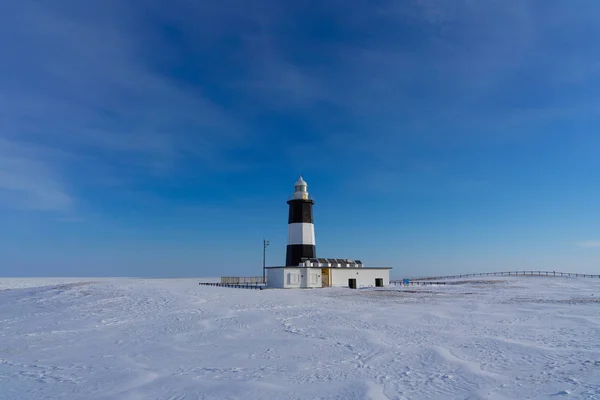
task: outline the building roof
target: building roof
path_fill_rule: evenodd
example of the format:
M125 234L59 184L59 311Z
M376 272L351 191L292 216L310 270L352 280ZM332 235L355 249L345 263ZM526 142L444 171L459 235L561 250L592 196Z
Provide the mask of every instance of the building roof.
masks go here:
M303 179L302 175L300 175L299 179L296 181L295 186L307 186L307 184Z

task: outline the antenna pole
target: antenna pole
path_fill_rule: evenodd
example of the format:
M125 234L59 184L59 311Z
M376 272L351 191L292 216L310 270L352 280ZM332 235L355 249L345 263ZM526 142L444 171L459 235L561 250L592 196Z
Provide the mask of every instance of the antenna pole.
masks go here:
M263 239L263 284L266 284L266 249L269 245L271 243L267 240Z

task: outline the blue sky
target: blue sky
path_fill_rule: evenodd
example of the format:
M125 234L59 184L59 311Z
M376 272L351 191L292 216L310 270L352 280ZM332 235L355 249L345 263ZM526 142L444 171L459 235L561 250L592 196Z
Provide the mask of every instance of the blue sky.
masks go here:
M263 236L271 240L267 262L278 265L284 261L287 232L287 199L299 174L303 174L316 201L314 212L318 256L360 258L369 266L393 266L395 275L522 269L548 269L598 273L600 266L600 32L598 1L481 1L453 0L280 2L272 0L242 1L57 0L50 2L23 0L3 2L0 9L0 276L206 276L261 274Z

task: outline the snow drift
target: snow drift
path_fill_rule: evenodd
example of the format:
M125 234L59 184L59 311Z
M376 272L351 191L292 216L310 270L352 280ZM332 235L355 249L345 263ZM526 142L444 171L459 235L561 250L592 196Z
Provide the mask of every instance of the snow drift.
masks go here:
M379 290L318 289L298 291L272 290L257 291L199 286L195 279L0 279L0 397L4 399L425 399L540 399L562 397L586 399L600 399L600 281L559 278L506 278L437 287L386 288Z

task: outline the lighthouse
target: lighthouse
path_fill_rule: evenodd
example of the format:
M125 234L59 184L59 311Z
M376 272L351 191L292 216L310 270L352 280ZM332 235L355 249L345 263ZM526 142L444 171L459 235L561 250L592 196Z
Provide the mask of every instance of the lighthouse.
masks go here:
M316 258L314 225L312 207L314 202L309 196L307 189L307 185L301 175L295 184L294 193L287 202L289 206L288 231L288 235L286 261L286 266L297 266L301 263L303 258Z
M287 253L285 265L265 267L267 279L267 287L284 289L303 288L345 287L356 289L363 287L380 287L389 285L390 267L364 267L361 260L322 258L316 258L314 224L312 208L314 201L309 195L307 189L307 184L301 175L295 184L294 192L287 202L289 206Z

